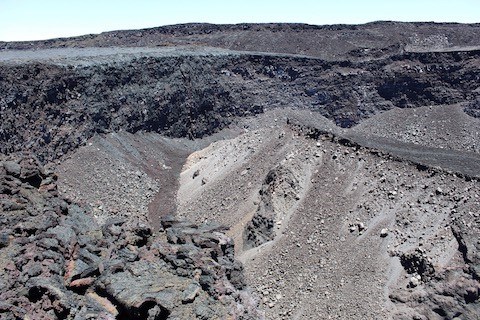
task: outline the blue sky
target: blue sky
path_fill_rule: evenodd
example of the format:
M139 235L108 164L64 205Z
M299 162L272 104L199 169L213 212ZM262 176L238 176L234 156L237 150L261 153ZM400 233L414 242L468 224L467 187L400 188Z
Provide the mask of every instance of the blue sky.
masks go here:
M458 22L480 22L480 0L295 0L245 0L239 1L217 0L89 0L0 0L0 41L31 40L70 36L122 29L134 29L189 22L230 23L253 22L296 22L313 24L362 23L379 20L415 21Z

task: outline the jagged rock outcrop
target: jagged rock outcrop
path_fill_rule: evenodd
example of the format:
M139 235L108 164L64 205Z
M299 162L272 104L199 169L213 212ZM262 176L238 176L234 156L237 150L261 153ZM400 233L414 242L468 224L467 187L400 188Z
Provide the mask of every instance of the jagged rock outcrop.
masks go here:
M258 246L274 239L275 235L275 227L282 213L285 214L285 211L292 206L292 202L298 200L298 193L299 183L291 170L283 166L279 165L268 173L259 192L261 200L251 221L249 221L245 227L243 238L244 245L244 249L249 249ZM283 202L283 207L277 203L279 199Z
M269 171L259 191L260 199L257 209L251 220L246 225L243 234L243 240L244 250L256 247L274 239L282 223L287 222L290 216L292 208L296 206L300 200L310 175L306 165L299 164L291 154L290 157L286 159Z
M166 56L130 56L87 64L74 57L66 62L56 60L28 61L24 64L0 63L0 113L2 117L0 128L0 153L10 153L28 149L36 153L42 161L54 160L83 144L96 133L115 132L121 130L132 132L141 130L159 132L176 137L200 137L214 133L233 122L236 117L251 116L276 107L298 106L309 109L335 121L338 126L351 127L377 113L397 107L404 108L467 102L473 101L478 95L479 71L475 66L480 58L480 50L459 52L408 52L375 59L325 61L314 57L276 56L261 53L221 52L211 56L201 52L184 55L170 53ZM471 116L476 116L475 107L467 107Z
M399 319L415 318L424 319L433 319L440 318L453 319L457 317L461 319L474 319L480 311L478 301L480 293L480 285L478 276L475 269L478 269L478 263L472 263L468 258L451 267L436 270L425 253L420 250L400 254L400 260L409 277L406 287L397 289L389 295L390 300L395 303L400 311L395 316ZM464 229L457 233L469 237L472 233ZM461 242L459 250L463 250Z
M199 226L166 218L163 223L164 232L155 235L143 219L128 220L111 218L102 226L98 225L91 212L61 198L57 193L55 173L41 167L35 157L27 155L19 159L3 159L0 163L1 214L0 249L0 314L2 319L129 319L261 319L262 315L257 311L255 300L244 288L241 264L234 260L233 241L223 234L221 227L210 225Z
M473 117L480 118L480 97L477 97L476 99L468 103L465 108L465 112Z

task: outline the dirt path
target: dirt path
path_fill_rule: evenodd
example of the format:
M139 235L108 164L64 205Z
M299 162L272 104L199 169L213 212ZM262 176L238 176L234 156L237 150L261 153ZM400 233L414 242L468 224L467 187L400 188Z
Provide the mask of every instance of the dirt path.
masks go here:
M148 217L151 224L157 229L160 225L160 220L162 216L176 213L177 206L176 199L176 194L179 187L179 179L182 168L190 152L182 149L176 149L172 148L167 154L164 162L160 168L152 169L148 171L156 180L161 182L160 187L153 199L148 206Z

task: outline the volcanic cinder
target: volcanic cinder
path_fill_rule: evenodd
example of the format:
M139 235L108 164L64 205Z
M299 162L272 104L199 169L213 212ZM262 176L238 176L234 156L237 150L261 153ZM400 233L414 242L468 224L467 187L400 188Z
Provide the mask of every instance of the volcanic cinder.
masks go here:
M480 25L377 22L363 25L314 26L297 24L179 25L34 42L0 43L0 319L477 319L480 312Z

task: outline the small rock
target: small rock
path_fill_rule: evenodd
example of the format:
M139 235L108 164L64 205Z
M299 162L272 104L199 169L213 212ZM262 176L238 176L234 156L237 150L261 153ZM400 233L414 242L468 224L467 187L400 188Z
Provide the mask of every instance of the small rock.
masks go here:
M198 175L199 177L200 171L201 170L196 170L193 174L192 179L195 179Z
M385 238L388 234L389 231L388 228L383 228L380 233L380 237Z
M88 278L83 278L75 280L74 280L70 283L69 287L73 288L77 288L88 287L95 281L95 278L91 277L86 277Z
M33 277L38 276L42 273L42 269L40 264L38 263L36 263L34 264L28 268L27 273L30 277Z
M184 290L183 294L183 297L182 302L184 303L188 303L193 302L200 291L200 285L196 283L192 283Z
M5 161L3 164L3 166L8 174L19 177L21 173L21 167L18 163L11 161Z
M420 284L420 280L416 276L412 276L410 279L409 283L409 287L413 288L418 286Z
M365 227L364 223L360 222L359 224L358 222L358 230L360 231L364 231L366 229L366 225Z
M100 296L95 292L90 292L86 295L95 301L107 312L116 317L119 313L116 307L106 298Z
M7 247L9 245L10 239L10 234L6 232L1 232L0 235L0 248Z

